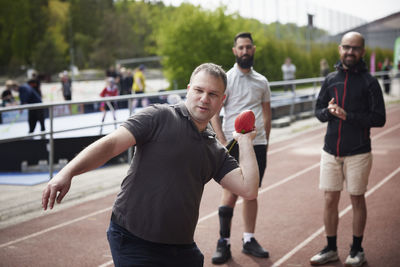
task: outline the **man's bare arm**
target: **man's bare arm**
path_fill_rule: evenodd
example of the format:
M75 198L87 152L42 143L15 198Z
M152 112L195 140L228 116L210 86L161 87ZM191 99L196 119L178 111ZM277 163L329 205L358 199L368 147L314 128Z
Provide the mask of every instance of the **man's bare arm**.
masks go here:
M256 136L256 132L255 131L245 134L241 134L234 132L234 138L238 141L239 147L239 157L240 167L232 171L227 174L222 178L220 183L224 188L237 195L241 196L246 199L253 199L257 198L258 193L259 179L260 179L259 175L258 166L255 153L253 147L253 140Z
M124 127L121 127L112 133L96 141L83 150L71 161L54 177L49 181L46 187L43 191L42 198L42 206L45 211L49 205L50 209L52 209L56 199L59 204L69 190L72 178L75 176L102 166L105 163L112 158L118 155L137 143L133 135Z

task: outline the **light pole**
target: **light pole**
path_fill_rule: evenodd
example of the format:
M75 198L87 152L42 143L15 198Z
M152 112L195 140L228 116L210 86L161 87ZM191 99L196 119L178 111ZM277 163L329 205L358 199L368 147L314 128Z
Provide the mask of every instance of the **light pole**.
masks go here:
M312 14L307 14L308 19L307 32L307 51L310 52L311 50L311 43L312 35L313 23L313 19L314 15Z

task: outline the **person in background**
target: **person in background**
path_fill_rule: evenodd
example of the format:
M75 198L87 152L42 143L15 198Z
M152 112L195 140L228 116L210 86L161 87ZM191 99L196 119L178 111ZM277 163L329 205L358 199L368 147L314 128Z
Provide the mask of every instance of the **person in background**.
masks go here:
M220 112L217 112L211 121L220 142L230 149L230 154L240 162L241 156L236 145L231 148L231 142L233 139L232 132L235 130L234 125L235 118L244 110L252 110L255 114L257 135L253 142L253 146L258 162L260 181L259 186L261 186L262 179L267 165L267 148L271 126L270 88L267 79L253 69L254 56L256 49L252 38L251 33L243 32L236 35L234 39L234 45L232 49L236 62L232 68L227 72L228 83L226 93L226 98L223 105L225 113L223 125L221 125ZM230 244L230 234L234 208L238 197L235 193L228 190L223 190L220 206L218 210L220 226L220 237L217 243L217 247L212 259L213 264L220 264L225 263L231 257ZM243 213L244 227L242 248L242 252L258 257L268 258L269 254L257 241L254 236L258 209L258 204L257 199L247 200L243 200Z
M294 80L295 79L296 67L291 61L291 59L292 58L288 57L285 59L285 63L281 66L281 68L283 75L283 80L286 81ZM285 92L291 90L293 93L295 90L295 84L288 84L284 86L284 90Z
M69 72L65 70L59 75L61 83L61 90L65 101L71 101L72 99L72 80L69 75L68 73ZM71 106L70 104L67 105L68 111L69 115L70 114L72 113Z
M119 94L122 95L128 95L132 93L133 79L132 71L131 70L124 67L120 68L121 74L119 85ZM129 100L127 101L119 101L118 103L118 107L121 108L127 108Z
M18 104L12 94L12 92L11 90L6 88L2 93L1 96L1 100L2 100L0 108L1 107L7 107L11 106L16 105ZM3 117L1 112L0 114L0 124L4 123L3 122ZM17 118L19 117L19 113L18 112Z
M134 81L132 89L135 95L136 94L141 94L145 93L146 87L146 79L144 73L145 66L142 63L135 71L133 77ZM141 98L141 105L142 107L146 107L150 101L146 98ZM132 103L133 109L134 111L138 105L138 99L134 99Z
M13 95L11 89L6 87L6 89L2 92L1 96L2 102L1 106L4 107L13 106L18 104Z
M322 77L326 77L329 73L330 72L329 67L327 60L323 58L323 59L320 60L320 76Z
M20 104L29 104L42 103L42 100L39 94L27 83L20 85L15 81L9 79L6 83L6 88L15 91L19 93ZM45 131L44 114L44 109L29 109L28 114L29 133L33 133L35 129L37 122L40 122L41 132Z
M380 71L382 70L383 63L379 61L377 65L377 70Z
M28 85L29 83L33 89L41 96L39 97L43 97L42 95L41 88L41 84L40 80L36 71L33 71L31 75L31 77L28 81Z
M120 89L120 95L126 95L131 94L131 90L133 85L133 78L131 70L124 67L122 67L121 70Z
M62 93L64 98L64 100L68 101L72 99L72 81L68 73L68 71L63 71L63 72L60 76Z
M367 217L367 210L365 198L372 161L370 131L371 127L381 127L385 124L386 118L385 106L381 88L376 78L370 75L363 59L365 52L365 39L359 32L348 32L343 36L339 47L340 61L336 66L336 71L329 74L324 81L318 96L315 109L315 115L322 122L328 122L323 150L321 156L319 188L324 191L324 221L327 246L309 260L312 265L319 265L338 260L337 243L337 234L339 219L338 206L343 185L345 181L347 191L350 195L353 212L353 222L352 226L353 240L349 254L345 262L345 266L360 266L366 261L362 243Z
M106 73L105 73L107 78L110 77L114 78L115 79L117 78L118 74L114 66L110 66L106 71Z
M149 266L198 267L203 266L204 257L194 241L194 233L198 221L200 204L205 184L213 179L226 189L247 199L257 198L259 180L257 160L251 143L257 133L253 131L245 134L235 133L234 137L239 144L240 156L240 165L216 139L209 124L210 120L220 108L225 97L226 75L222 68L212 63L206 63L196 67L191 76L185 101L175 105L166 104L149 106L134 114L115 131L90 145L81 152L50 180L42 194L42 209L53 208L55 202L60 203L71 187L71 181L75 176L99 167L115 156L135 145L135 152L128 171L112 209L112 213L107 236L115 266Z
M106 87L101 91L100 95L101 97L105 97L118 96L119 92L118 93L118 88L113 77L107 77L106 80ZM103 113L102 119L102 123L105 123L104 122L106 115L108 109L111 110L114 121L115 122L116 122L116 117L115 111L117 108L117 103L113 101L108 101L104 102L101 102L100 107L100 109ZM102 130L103 126L101 126L100 134L102 134ZM115 124L114 122L114 124L116 129L116 123Z
M391 64L388 58L385 58L384 62L382 66L382 71L388 72L384 74L383 77L384 90L385 94L390 95L391 80L389 71L390 72L392 68Z

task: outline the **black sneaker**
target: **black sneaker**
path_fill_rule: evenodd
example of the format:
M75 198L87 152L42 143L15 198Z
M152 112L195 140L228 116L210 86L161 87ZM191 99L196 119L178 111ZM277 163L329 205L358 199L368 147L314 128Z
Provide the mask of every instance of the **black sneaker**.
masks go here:
M243 244L243 247L242 252L246 254L250 254L254 256L264 258L268 258L269 256L269 252L262 248L256 240L255 238L251 238L250 242L247 242Z
M217 243L217 247L215 252L212 258L212 263L215 264L222 264L229 260L231 257L230 244L228 245L226 240L221 238L222 239L219 239Z

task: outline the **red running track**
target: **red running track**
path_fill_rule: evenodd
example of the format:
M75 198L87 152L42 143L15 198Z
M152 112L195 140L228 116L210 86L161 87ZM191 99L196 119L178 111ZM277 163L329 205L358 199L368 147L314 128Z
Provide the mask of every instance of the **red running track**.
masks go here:
M233 258L223 266L309 266L309 258L322 249L326 242L322 224L323 202L323 193L318 189L319 161L326 124L300 133L287 140L271 144L269 150L268 167L258 199L259 205L256 233L257 240L270 252L270 259L260 259L241 253L241 239L243 228L241 213L242 207L240 200L235 208L232 229L231 245ZM44 216L0 230L0 266L113 266L105 232L108 226L111 208L116 195L110 195L59 211L55 208ZM368 220L363 243L367 259L365 266L400 266L400 258L396 256L400 249L400 195L397 191L400 185L400 106L395 106L387 109L387 122L384 128L373 128L372 133L372 141L374 161L367 193ZM205 266L212 266L211 259L218 237L219 225L216 211L220 200L221 188L214 182L210 182L206 186L201 205L199 221L195 235L195 240L205 257ZM324 266L342 266L352 241L352 212L348 195L344 190L340 203L340 217L338 235L338 249L340 261Z

